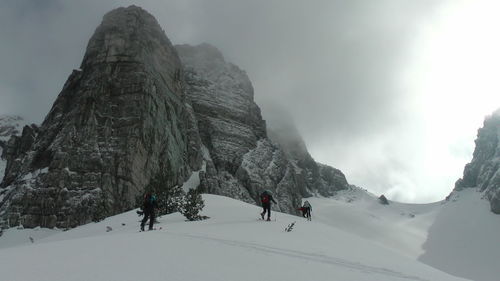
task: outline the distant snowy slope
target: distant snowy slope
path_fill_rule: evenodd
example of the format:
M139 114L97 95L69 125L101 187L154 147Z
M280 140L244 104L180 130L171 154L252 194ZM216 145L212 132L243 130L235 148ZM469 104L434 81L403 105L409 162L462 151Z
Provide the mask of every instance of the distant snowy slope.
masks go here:
M306 199L313 205L313 219L338 228L350 233L364 238L389 248L400 253L415 259L425 252L422 247L427 238L427 233L435 218L440 209L441 203L425 204L407 204L392 202L388 205L383 205L379 203L378 198L361 189L352 187L345 191L341 191L333 198L310 198Z
M391 201L389 205L380 204L377 197L357 188L352 188L346 191L339 192L334 198L308 198L313 208L312 216L314 221L318 221L391 249L399 253L454 275L478 281L498 281L500 274L498 263L500 259L500 216L489 211L487 199L481 198L485 195L473 188L453 193L448 200L430 204L404 204Z
M424 245L425 253L418 259L441 270L478 281L500 281L500 215L493 214L488 208L489 202L484 198L484 193L471 188L457 192L453 192L449 200L442 208L429 230L428 240Z
M65 280L200 280L209 281L232 280L250 281L261 280L264 273L266 280L349 280L366 281L381 280L387 281L396 280L464 280L444 273L375 243L317 221L307 222L301 218L279 213L273 214L278 221L268 222L257 220L259 207L224 197L212 195L204 195L206 206L204 213L212 218L199 222L187 222L178 214L161 217L157 227L163 229L144 233L138 233L138 216L133 211L109 218L102 222L85 225L66 232L61 232L27 245L0 249L0 265L10 270L2 270L1 279L13 281L22 280L56 281ZM296 220L296 224L291 232L285 232L284 228ZM112 231L106 232L106 226L112 227Z

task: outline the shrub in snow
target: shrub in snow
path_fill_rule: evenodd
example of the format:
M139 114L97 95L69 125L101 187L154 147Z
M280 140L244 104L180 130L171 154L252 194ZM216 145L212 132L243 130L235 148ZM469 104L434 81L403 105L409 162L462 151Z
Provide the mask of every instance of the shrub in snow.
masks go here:
M185 202L185 193L182 189L181 186L176 185L166 190L164 193L165 198L163 198L164 205L165 207L165 214L168 214L176 212L181 212L183 206Z
M101 199L97 201L95 207L94 212L92 215L92 221L95 222L99 222L103 220L107 217L108 213L107 214L106 200L105 198L101 198Z
M204 206L204 202L200 193L195 189L190 189L185 197L185 201L182 208L181 212L189 221L193 221L207 219L208 217L199 215L200 211L202 210Z
M145 193L150 192L156 196L157 200L158 214L159 216L176 212L180 211L184 203L185 193L179 185L168 186L172 179L166 173L160 172L151 179L149 184L145 187ZM143 195L141 195L136 198L136 202L138 206L142 206L143 202Z

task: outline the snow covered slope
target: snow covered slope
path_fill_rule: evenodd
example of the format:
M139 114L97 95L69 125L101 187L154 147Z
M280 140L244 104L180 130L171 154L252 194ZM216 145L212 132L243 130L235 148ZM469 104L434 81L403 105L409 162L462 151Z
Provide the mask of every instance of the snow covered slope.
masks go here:
M212 281L229 280L252 281L264 279L276 281L305 280L385 280L464 280L447 274L383 246L342 229L347 224L341 221L333 226L317 221L308 222L301 218L274 212L275 221L269 222L257 220L260 208L233 199L212 195L204 195L206 206L203 214L212 217L208 220L199 222L185 222L183 217L177 214L161 217L156 231L138 233L139 219L134 211L111 217L99 223L92 223L64 232L58 232L45 238L35 239L25 245L10 246L0 237L0 263L1 269L1 280L49 280L53 281L66 280L197 280ZM5 235L16 235L10 232L24 233L36 230L8 230ZM296 220L295 226L291 232L285 232L283 228ZM106 232L108 226L113 230Z
M347 232L372 241L389 248L402 254L415 259L424 253L423 246L427 238L427 233L439 211L442 203L424 204L404 204L391 201L389 205L384 205L380 204L376 196L372 195L365 191L360 189L351 187L349 190L339 192L334 198L309 198L308 201L313 205L313 219L329 225L337 227Z
M392 202L388 205L381 205L376 197L360 189L352 188L350 190L339 192L335 198L316 198L308 199L313 207L313 220L334 226L346 232L391 249L401 254L420 261L433 267L451 274L478 281L500 281L500 270L498 266L500 259L500 216L489 211L488 204L483 192L479 192L472 188L453 193L448 200L430 204L405 204Z
M429 231L428 238L423 247L425 252L418 260L441 270L460 276L480 281L500 281L500 215L493 214L489 209L489 203L484 193L473 188L469 188L458 192L453 192L448 201L441 209Z

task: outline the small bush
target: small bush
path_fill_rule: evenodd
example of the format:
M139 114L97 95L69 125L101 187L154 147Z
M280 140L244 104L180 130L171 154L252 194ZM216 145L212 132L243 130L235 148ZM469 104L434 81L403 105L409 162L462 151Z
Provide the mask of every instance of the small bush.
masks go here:
M195 189L190 189L186 195L184 203L181 212L189 221L193 221L206 219L209 217L204 216L200 216L199 214L204 207L204 202L200 193Z

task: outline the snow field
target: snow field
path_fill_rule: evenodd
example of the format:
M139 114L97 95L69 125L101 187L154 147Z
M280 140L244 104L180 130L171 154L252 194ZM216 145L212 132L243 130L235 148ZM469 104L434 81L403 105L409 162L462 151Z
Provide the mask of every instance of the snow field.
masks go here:
M183 217L178 213L162 217L156 227L163 229L147 232L138 232L140 219L134 211L111 217L101 222L88 224L69 231L57 233L28 244L0 249L0 263L2 280L16 281L21 280L57 281L62 280L153 280L200 280L209 281L234 280L251 281L263 279L270 280L386 280L464 280L449 275L383 246L353 234L318 221L307 222L302 218L274 212L276 223L257 220L261 208L228 198L214 195L204 195L206 206L203 214L212 218L198 222L185 222ZM293 221L297 223L291 232L285 232L284 228ZM106 226L112 227L112 231L106 232Z

